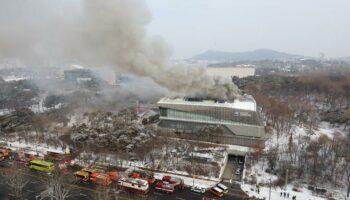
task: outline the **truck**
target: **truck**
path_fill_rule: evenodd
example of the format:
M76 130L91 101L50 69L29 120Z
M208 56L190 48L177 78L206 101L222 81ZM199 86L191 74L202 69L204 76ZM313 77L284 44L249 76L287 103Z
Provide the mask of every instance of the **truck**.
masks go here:
M157 183L155 188L156 190L161 191L167 193L173 193L175 190L184 189L184 183L183 179L169 176L163 176L162 180Z
M163 182L167 182L173 185L175 189L184 189L184 181L183 179L170 176L163 176L162 180Z
M155 187L156 190L166 193L172 193L176 190L175 189L174 185L169 183L170 182L163 181L161 181L157 183Z
M129 191L143 194L147 194L149 191L149 185L148 181L141 179L138 178L122 177L117 182L118 187L127 191Z
M113 171L106 173L93 168L83 168L83 169L74 173L74 176L81 182L91 182L97 184L106 186L111 184L111 183L119 178L118 175L119 174L115 171Z
M154 175L153 172L146 171L141 169L130 169L130 167L127 171L128 177L133 178L137 178L142 179L148 181L149 184L153 184L155 181Z
M223 195L223 190L222 190L216 186L212 187L209 189L209 192L215 195L215 196L222 197Z
M108 174L102 173L96 172L98 173L94 173L90 175L90 181L93 183L100 185L107 186L111 184L112 182L112 181Z
M30 161L35 160L44 160L44 158L39 156L34 155L33 152L27 153L29 152L25 152L25 150L20 150L18 153L18 157L16 158L16 162L22 163L26 165L28 165Z
M5 158L9 157L9 156L11 152L9 149L4 148L0 148L0 156Z

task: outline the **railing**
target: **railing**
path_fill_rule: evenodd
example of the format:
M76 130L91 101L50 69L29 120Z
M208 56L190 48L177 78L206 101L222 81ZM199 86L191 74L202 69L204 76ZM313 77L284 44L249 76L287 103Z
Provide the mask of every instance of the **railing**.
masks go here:
M176 133L177 137L184 139L193 140L197 140L202 141L215 143L226 144L242 146L251 147L259 145L260 147L264 148L265 144L265 140L256 138L251 138L236 136L223 136L217 135L219 136L214 135L208 136L199 136L194 133Z

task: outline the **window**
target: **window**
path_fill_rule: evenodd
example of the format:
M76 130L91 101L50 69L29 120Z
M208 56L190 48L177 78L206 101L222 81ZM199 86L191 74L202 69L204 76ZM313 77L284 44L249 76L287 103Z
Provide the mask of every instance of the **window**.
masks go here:
M35 166L44 168L48 168L48 166L36 163L31 163L32 166Z

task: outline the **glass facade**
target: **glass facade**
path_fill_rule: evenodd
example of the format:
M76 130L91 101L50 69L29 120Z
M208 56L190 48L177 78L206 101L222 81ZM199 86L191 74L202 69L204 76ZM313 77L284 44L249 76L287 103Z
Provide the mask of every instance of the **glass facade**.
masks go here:
M257 125L257 120L253 114L248 112L241 113L238 111L234 111L234 112L230 109L223 109L215 108L204 110L193 111L193 112L177 110L168 108L160 108L160 116L169 119L180 120L203 123L207 123L216 124L214 123L223 124L244 124Z

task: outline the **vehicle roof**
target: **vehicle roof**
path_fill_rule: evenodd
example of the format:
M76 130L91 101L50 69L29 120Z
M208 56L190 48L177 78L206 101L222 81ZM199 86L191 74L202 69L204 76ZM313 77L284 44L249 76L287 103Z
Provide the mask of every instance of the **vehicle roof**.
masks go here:
M213 189L221 193L224 191L220 189L221 188L215 187Z
M218 183L217 186L224 189L228 189L228 187L221 183Z
M35 160L30 161L30 163L33 163L45 165L53 165L53 163L51 162L49 162L37 159L33 159Z
M97 169L93 168L84 168L80 171L83 171L93 173L97 172Z
M73 174L80 175L87 176L89 173L85 171L78 171Z

